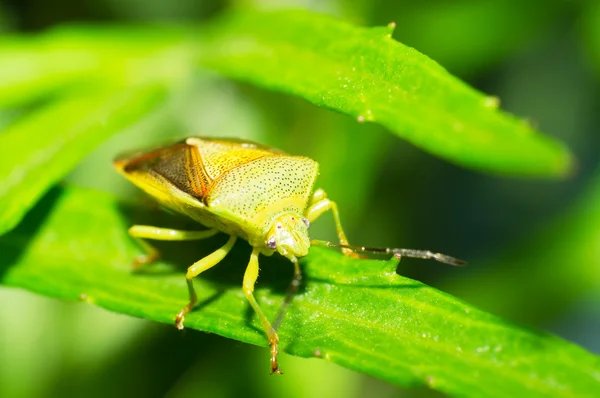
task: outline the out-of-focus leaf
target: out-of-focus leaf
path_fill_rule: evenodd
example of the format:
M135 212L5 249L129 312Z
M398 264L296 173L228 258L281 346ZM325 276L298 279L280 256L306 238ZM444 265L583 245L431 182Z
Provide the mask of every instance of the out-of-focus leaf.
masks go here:
M14 106L30 102L51 93L71 88L77 85L86 87L117 83L125 85L133 85L152 80L176 80L187 73L185 58L186 52L181 50L185 29L164 26L146 27L123 27L113 26L109 28L80 25L66 25L38 35L7 35L0 38L0 107Z
M346 367L405 386L425 385L455 396L475 397L538 396L593 396L600 388L600 359L573 345L545 333L527 330L474 308L448 295L420 283L396 275L396 262L350 259L329 250L312 248L310 255L303 259L304 287L292 302L279 331L282 350L304 357L319 356ZM70 189L65 191L55 191L35 208L19 227L0 239L0 250L3 254L0 272L2 283L69 300L82 300L119 312L171 324L176 313L188 301L183 273L163 273L131 274L130 261L139 251L127 235L128 224L117 204L110 196L98 192ZM256 345L267 345L257 318L252 316L239 284L249 252L237 249L223 263L196 280L200 299L200 307L185 318L187 327L215 333ZM258 284L257 299L271 320L281 305L284 288L271 290L270 275L282 271L283 261L262 258L262 276ZM269 367L265 350L265 373Z
M547 176L563 176L571 171L572 159L568 150L561 144L536 132L524 121L498 111L498 100L479 93L452 76L438 64L414 50L391 39L393 27L359 28L326 16L297 11L241 12L226 15L205 28L199 42L198 62L228 76L272 89L300 96L315 104L353 116L358 120L380 123L398 135L424 150L461 165L479 170L508 174Z
M6 232L15 226L29 209L46 191L50 186L58 181L65 175L88 153L113 134L144 117L155 109L164 100L165 90L162 85L148 85L120 91L79 92L68 95L15 122L0 134L0 233Z

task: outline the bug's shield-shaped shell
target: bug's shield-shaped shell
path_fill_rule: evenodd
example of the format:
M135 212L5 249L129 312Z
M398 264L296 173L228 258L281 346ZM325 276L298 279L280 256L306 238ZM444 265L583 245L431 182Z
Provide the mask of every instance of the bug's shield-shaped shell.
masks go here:
M284 212L302 215L308 204L314 183L318 173L318 163L308 158L288 155L273 149L247 141L209 139L193 137L178 143L141 154L115 160L115 167L130 180L168 207L187 215L209 227L215 227L224 232L240 236L251 241L261 232L275 215Z
M217 179L223 174L235 167L267 155L275 155L279 153L262 148L224 141L190 138L181 142L144 153L117 159L114 165L129 178L135 178L138 185L147 185L156 186L159 190L164 190L164 185L174 185L178 190L203 202L213 183Z

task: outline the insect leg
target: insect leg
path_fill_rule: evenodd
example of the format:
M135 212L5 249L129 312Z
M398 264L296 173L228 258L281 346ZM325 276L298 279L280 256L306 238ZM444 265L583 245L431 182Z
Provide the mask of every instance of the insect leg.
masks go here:
M310 222L312 222L319 217L326 211L331 210L333 214L335 224L338 237L341 245L349 246L348 240L341 224L338 208L336 203L328 199L328 198L324 190L318 189L313 194L310 205L306 211L305 216ZM346 256L358 258L360 256L353 251L348 249L341 249Z
M271 373L282 373L278 367L277 358L278 351L277 344L279 340L276 332L259 306L254 296L253 297L254 286L258 277L258 273L259 269L258 264L258 256L260 252L260 249L254 248L251 255L250 260L244 275L243 284L243 291L247 299L259 318L260 321L266 333L271 349Z
M211 237L220 232L215 229L211 229L199 231L189 231L179 230L142 225L134 225L129 229L129 233L144 249L146 253L135 258L133 265L135 270L139 269L142 265L151 263L159 258L160 254L157 249L142 239L147 239L169 241L199 240Z
M288 306L289 306L301 283L302 276L298 260L294 257L292 262L294 266L294 275L289 287L288 287L284 301L280 309L276 319L273 325L273 329L277 330L282 321Z
M193 284L193 278L214 266L222 260L226 256L233 246L236 240L236 236L231 235L227 243L212 253L201 259L189 267L186 274L186 280L189 293L190 301L177 315L175 319L175 325L180 330L184 328L183 323L185 315L190 312L197 302L197 296Z

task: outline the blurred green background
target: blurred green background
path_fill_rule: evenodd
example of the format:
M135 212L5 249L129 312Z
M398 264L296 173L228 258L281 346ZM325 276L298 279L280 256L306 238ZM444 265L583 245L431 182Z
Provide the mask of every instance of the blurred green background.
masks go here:
M531 180L496 177L462 169L437 159L388 134L383 128L318 108L299 99L237 83L207 72L198 72L193 84L172 96L169 108L110 140L90 156L67 179L67 183L109 191L124 197L139 193L111 169L110 161L117 152L191 134L244 137L319 160L321 167L320 184L338 204L350 239L360 245L427 248L469 260L470 267L461 271L426 262L403 261L402 273L448 292L496 315L550 331L600 354L600 167L599 103L600 60L600 1L430 0L421 2L368 0L277 1L273 0L206 1L192 0L0 0L0 40L2 32L36 32L68 22L89 22L107 25L160 21L200 24L230 7L245 6L308 8L363 25L381 25L396 21L395 38L427 55L481 91L500 97L503 108L530 121L541 131L567 142L579 160L578 172L566 181ZM266 397L345 396L439 396L430 390L404 390L315 359L303 359L282 355L283 377L269 377L266 366L267 350L191 330L179 333L175 328L110 313L91 306L55 301L14 289L0 288L0 397L93 396L257 396ZM327 217L315 224L314 236L333 238L333 223ZM0 128L14 117L15 110L0 113Z

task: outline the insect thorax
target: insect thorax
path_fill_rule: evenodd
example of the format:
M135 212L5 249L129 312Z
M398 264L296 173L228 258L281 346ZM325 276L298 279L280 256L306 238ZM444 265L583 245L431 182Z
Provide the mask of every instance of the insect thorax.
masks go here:
M285 213L302 217L309 203L318 170L318 164L309 158L286 156L276 157L264 157L234 168L224 175L216 182L206 200L208 209L223 219L239 226L246 233L244 237L254 246L264 244L266 235L277 218Z

